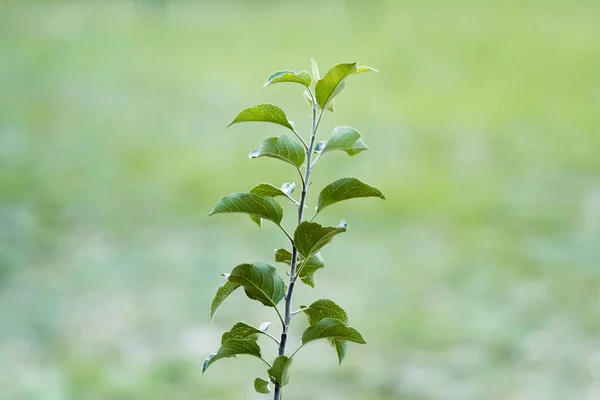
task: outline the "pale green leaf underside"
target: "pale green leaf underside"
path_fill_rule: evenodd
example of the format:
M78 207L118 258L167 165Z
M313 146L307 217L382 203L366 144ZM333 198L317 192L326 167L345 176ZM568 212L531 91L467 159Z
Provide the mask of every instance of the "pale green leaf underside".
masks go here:
M320 269L324 268L324 262L319 252L317 254L310 256L304 264L304 257L300 255L298 257L298 266L304 265L303 266L299 276L302 282L314 288L315 283L314 278L315 272ZM282 249L278 249L275 254L275 261L285 263L289 265L291 264L292 254L288 250Z
M271 197L265 197L252 193L241 192L228 195L218 201L215 207L209 214L209 216L220 213L243 213L269 220L279 225L283 217L283 211L280 205Z
M291 164L298 168L303 165L305 158L304 148L294 140L286 135L281 135L283 136L269 138L262 141L259 148L250 152L249 157L252 158L266 157L275 158Z
M356 74L367 72L378 72L380 71L376 69L368 66L357 66L357 68L356 72L353 73Z
M218 288L217 292L211 304L210 317L212 319L218 308L227 297L237 289L240 285L234 283L229 281L228 280L225 284Z
M346 228L341 227L337 228L331 227L324 227L316 223L304 221L296 229L294 236L294 243L300 254L304 257L309 257L315 254L323 247L327 244L338 234L346 231Z
M303 85L309 87L312 81L310 74L306 71L302 71L298 73L292 71L286 70L278 71L272 74L268 77L266 82L263 87L267 86L271 84L287 82L294 83L298 83Z
M342 322L336 319L330 318L325 318L313 325L308 327L303 334L302 339L302 343L305 344L318 339L335 339L354 342L362 344L366 343L360 333L353 328L347 326Z
M268 122L281 125L293 131L294 129L290 122L289 122L285 113L282 109L272 104L260 104L255 106L242 110L228 126L228 127L234 124L244 122Z
M254 387L256 392L262 394L267 394L271 393L271 391L269 387L269 382L261 378L256 378L254 381Z
M243 286L248 297L255 300L259 301L266 306L275 307L283 298L285 294L285 285L283 281L272 266L259 262L255 262L251 264L242 264L233 269L228 278L230 282Z
M313 79L316 81L320 80L320 75L318 65L316 61L312 58L311 59L311 63Z
M272 367L268 371L270 378L276 381L282 386L286 386L289 382L289 368L293 360L285 356L278 356L274 361Z
M322 152L325 153L330 151L339 150L345 151L348 155L353 156L365 150L368 150L368 148L361 138L362 134L355 129L347 126L339 126L334 129L330 138L327 142Z
M362 182L355 178L342 178L328 185L320 192L318 200L318 210L319 212L328 206L341 201L354 198L373 197L378 197L385 200L385 196L377 189Z
M316 83L315 90L315 94L318 105L323 109L325 109L330 101L338 94L342 91L345 86L345 79L350 75L357 71L357 63L347 63L345 64L339 64L333 67Z

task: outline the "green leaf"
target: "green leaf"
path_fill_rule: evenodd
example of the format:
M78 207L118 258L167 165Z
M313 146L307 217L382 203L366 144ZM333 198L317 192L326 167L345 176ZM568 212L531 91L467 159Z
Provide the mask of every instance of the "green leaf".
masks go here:
M348 316L344 309L331 300L325 299L320 299L311 304L309 307L303 308L303 312L307 315L308 321L311 326L316 324L323 319L328 318L337 319L345 325L348 326ZM345 340L335 338L333 339L328 339L329 343L335 348L338 358L339 363L341 364L346 355L347 349L347 344Z
M285 294L285 285L283 281L272 266L259 262L255 262L251 264L242 264L235 267L228 278L230 282L243 286L248 297L255 300L259 301L266 306L275 307L283 298Z
M302 343L305 344L318 339L336 339L358 343L362 344L366 343L360 333L353 328L346 326L342 321L332 318L325 318L313 325L308 327L303 334L302 339Z
M228 195L218 201L214 208L209 214L209 216L220 213L243 213L256 216L257 218L261 218L269 220L279 225L283 217L283 211L280 205L271 197L265 197L252 193L246 193L242 192Z
M250 158L268 157L282 160L291 164L298 168L305 162L305 155L304 148L294 140L286 135L281 135L283 136L269 138L262 141L259 149L254 150L249 153Z
M312 98L310 94L306 89L303 94L303 97L305 101L306 101L308 105L312 107L313 103L311 102L313 102Z
M376 69L368 66L357 66L357 71L353 73L356 74L367 72L378 72L380 71Z
M261 184L257 185L250 190L250 194L251 193L257 194L263 197L272 197L283 196L287 197L287 193L286 193L281 189L273 185L266 183Z
M261 359L261 351L259 346L254 340L246 339L233 339L223 343L216 354L208 359L208 362L205 362L202 373L218 360L225 358L235 357L242 354L250 355Z
M231 340L242 339L247 339L256 341L258 338L258 334L264 334L264 332L258 329L244 323L238 322L232 327L230 331L224 333L222 336L221 344L225 344L227 342Z
M286 386L289 382L289 367L291 366L292 360L286 356L279 356L274 360L272 368L268 370L270 378L280 384L281 387Z
M228 127L234 124L244 122L268 122L281 125L293 131L294 129L290 122L289 122L285 113L282 109L272 104L260 104L255 106L242 110L228 126Z
M218 308L227 297L237 289L241 285L228 281L225 284L218 288L217 292L211 304L210 317L212 319Z
M255 215L249 215L250 219L254 222L260 227L262 227L262 219L259 217Z
M310 74L308 72L304 71L297 73L293 71L285 70L273 73L269 76L266 82L262 87L265 87L271 84L285 82L298 83L303 85L309 87L312 81Z
M372 197L378 197L385 200L385 196L377 189L362 182L355 178L342 178L326 186L319 194L317 211L320 212L326 207L335 203L353 198Z
M333 67L316 83L315 90L315 94L317 102L321 109L325 109L331 100L345 88L345 79L350 75L357 71L357 63L347 63L345 64L339 64Z
M295 183L293 182L291 183L284 183L281 188L278 188L273 185L266 183L260 184L251 189L250 192L258 195L264 197L271 197L284 196L292 200L293 200L290 196L293 192L295 188ZM261 228L261 218L254 215L250 215L250 219L256 223Z
M324 153L331 151L338 150L344 151L351 156L355 155L365 150L368 150L368 148L361 138L362 134L353 128L346 126L335 127L330 138L322 151Z
M316 253L308 258L301 271L299 276L302 282L314 288L314 275L316 271L324 267L324 262L322 257L320 253ZM291 264L292 254L288 250L282 249L278 249L275 254L275 261L285 263L289 265ZM303 256L299 255L297 262L299 266L303 264L304 260Z
M304 308L303 311L307 316L310 326L314 325L323 319L328 318L336 319L347 325L348 323L348 316L344 309L331 300L327 299L319 299L313 303L308 307Z
M338 234L346 231L346 228L324 227L316 223L304 221L296 229L294 236L294 242L300 254L306 258L315 254L323 247L327 244Z
M327 110L331 112L335 112L335 101L333 98L328 104L326 108Z
M269 387L269 382L261 378L256 378L254 381L254 387L256 392L262 394L267 394L271 393L271 389Z
M345 358L347 353L347 342L346 340L336 339L329 339L330 343L331 344L332 344L336 351L338 357L338 361L340 365Z
M311 63L313 79L316 81L320 80L320 75L317 63L312 57L311 59Z

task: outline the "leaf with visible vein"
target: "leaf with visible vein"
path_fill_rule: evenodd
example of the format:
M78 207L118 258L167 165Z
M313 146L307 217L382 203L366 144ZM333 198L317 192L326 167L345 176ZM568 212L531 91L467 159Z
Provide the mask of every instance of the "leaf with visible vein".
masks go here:
M326 143L325 147L323 148L322 153L337 150L341 150L352 156L369 149L368 148L361 138L362 135L356 129L346 126L339 126L334 129L330 138Z
M353 198L374 197L385 199L385 196L377 189L362 182L355 178L342 178L328 185L320 192L318 200L318 213L326 207L335 203Z
M228 195L218 201L215 207L209 214L209 216L220 213L243 213L269 220L279 225L283 217L283 211L280 205L271 197L265 197L252 193L241 192Z
M302 343L305 344L318 339L336 339L354 342L361 344L366 344L364 339L356 329L347 326L339 320L331 318L325 318L313 325L308 327L302 335Z
M210 317L212 319L218 308L226 298L238 288L241 286L229 281L228 280L225 284L218 288L217 292L211 304Z
M344 64L339 64L333 67L316 83L315 90L315 94L317 102L321 109L325 109L331 100L345 88L345 79L350 75L357 71L357 63L346 63Z
M254 381L254 387L256 392L262 394L267 394L271 393L271 391L269 387L269 382L261 378L256 378Z
M282 387L287 385L289 382L289 367L291 366L292 360L286 356L279 356L274 360L272 368L268 369L268 373L271 379L279 383Z
M253 356L261 359L261 351L257 342L249 339L234 339L222 344L218 352L214 356L210 357L203 367L203 373L213 364L220 359L233 357L244 354Z
M303 165L305 158L305 153L303 147L294 140L286 135L281 135L283 136L269 138L262 141L259 148L250 152L248 157L253 158L266 157L275 158L291 164L298 168Z
M260 104L255 106L242 110L228 126L228 127L234 124L244 122L267 122L281 125L293 131L294 129L290 122L289 122L285 113L282 109L272 104Z
M251 264L242 264L235 267L228 278L230 282L243 286L248 297L255 300L259 301L266 306L275 307L283 298L285 294L285 285L283 281L272 266L259 262L255 262Z
M286 70L278 71L270 75L267 80L263 87L265 87L272 84L285 82L296 83L309 87L312 81L310 74L306 71L302 71L298 73L292 71Z
M324 262L320 253L317 253L309 257L305 263L304 261L304 257L300 255L298 257L298 265L303 267L302 268L299 273L299 277L303 283L314 288L315 283L314 278L315 273L320 269L324 268ZM291 264L292 254L288 250L282 249L277 249L275 256L275 261L285 263L289 265Z
M338 234L346 231L346 228L342 227L324 227L317 223L304 221L296 229L294 235L294 242L299 253L304 257L309 257L315 254L323 247L327 244Z

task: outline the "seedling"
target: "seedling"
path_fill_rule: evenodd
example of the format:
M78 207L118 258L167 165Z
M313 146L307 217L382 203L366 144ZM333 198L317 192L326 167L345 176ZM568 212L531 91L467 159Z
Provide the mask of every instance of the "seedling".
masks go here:
M286 265L287 286L275 267L261 262L245 263L237 266L228 274L224 274L226 281L217 291L212 303L210 312L211 320L224 300L238 288L244 288L247 297L273 309L281 326L281 334L276 337L268 333L269 321L255 327L239 322L223 335L220 349L206 359L203 366L203 373L218 360L239 355L254 356L268 366L265 375L254 380L255 391L268 395L273 385L273 400L282 400L283 389L289 382L289 369L298 351L311 342L323 339L328 340L335 350L340 364L346 356L348 342L366 344L362 335L349 325L349 319L344 309L329 299L320 299L307 306L301 306L293 312L292 302L295 285L299 281L311 287L315 287L315 273L326 265L320 251L336 236L347 231L348 226L344 220L336 227L323 226L313 221L325 208L343 200L365 197L386 198L379 190L354 178L341 178L321 189L315 211L309 219L305 220L306 201L311 176L320 157L329 152L342 151L352 157L368 149L359 131L347 126L335 127L329 139L317 142L318 129L325 110L334 111L334 99L345 87L347 78L360 73L377 70L354 63L345 63L334 66L321 79L316 62L312 59L312 74L308 72L278 71L269 76L264 86L286 82L304 85L304 97L312 109L312 122L310 134L307 141L298 133L281 108L271 104L262 104L242 110L229 126L243 122L266 122L278 124L291 132L296 138L284 135L263 140L258 149L250 151L249 158L274 158L291 165L298 174L301 189L299 199L293 197L295 182L285 183L279 187L266 183L259 184L249 191L230 194L219 200L209 215L224 213L245 213L260 227L263 221L270 221L281 230L290 242L290 248L275 250L274 261ZM288 353L286 348L291 320L300 313L307 317L309 326L302 335L299 347ZM283 209L275 198L282 198L296 208L297 221L292 234L282 225ZM263 357L258 341L260 335L273 341L278 347L278 356L270 362ZM283 311L279 308L283 301Z

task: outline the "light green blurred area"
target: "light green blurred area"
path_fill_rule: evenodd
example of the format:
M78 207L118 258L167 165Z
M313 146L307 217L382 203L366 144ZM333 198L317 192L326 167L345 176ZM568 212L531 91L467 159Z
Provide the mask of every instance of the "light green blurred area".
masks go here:
M246 154L266 136L286 133L272 125L246 124L224 129L240 109L263 102L279 103L302 132L309 130L309 113L299 85L260 87L270 73L280 69L308 70L313 56L324 70L338 62L356 61L379 68L381 73L356 76L338 98L336 114L326 114L320 134L326 138L335 125L349 125L361 130L371 150L351 158L342 153L323 156L314 174L310 208L314 207L317 190L338 177L355 176L382 189L388 200L357 200L326 209L319 222L335 225L344 217L351 229L323 251L328 268L318 273L316 289L299 286L296 305L329 296L349 311L351 323L363 333L369 345L352 345L342 368L326 343L310 345L295 361L285 399L526 400L600 399L600 3L592 1L461 2L356 1L292 2L262 0L210 2L1 2L0 7L0 383L2 399L87 400L116 399L259 399L250 385L256 376L267 377L260 362L246 358L220 361L201 377L202 359L218 348L221 333L239 320L256 325L275 318L271 311L237 293L225 302L212 324L208 319L208 305L225 272L244 261L272 259L273 249L287 244L272 224L259 229L243 216L206 216L216 201L227 193L247 190L260 181L279 184L296 178L293 169L274 160L249 160ZM297 319L293 347L306 323ZM291 224L293 206L283 204Z

